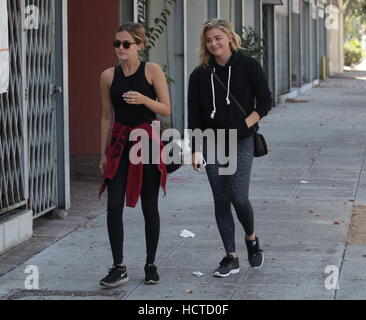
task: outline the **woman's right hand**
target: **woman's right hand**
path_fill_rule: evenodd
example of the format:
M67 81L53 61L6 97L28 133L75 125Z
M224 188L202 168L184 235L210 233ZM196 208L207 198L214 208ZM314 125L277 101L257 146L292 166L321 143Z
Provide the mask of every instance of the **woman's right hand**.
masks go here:
M104 154L101 158L99 168L102 174L104 174L104 170L107 163L107 156L105 155Z
M195 171L199 171L202 167L204 162L203 154L201 152L197 152L192 155L192 164L193 168Z

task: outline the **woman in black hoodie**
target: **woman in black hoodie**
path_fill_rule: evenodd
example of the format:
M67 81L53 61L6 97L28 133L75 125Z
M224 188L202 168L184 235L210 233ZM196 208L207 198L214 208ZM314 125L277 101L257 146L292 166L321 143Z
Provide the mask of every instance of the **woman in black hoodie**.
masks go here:
M239 263L235 248L235 227L231 209L232 203L246 234L245 241L247 247L249 264L254 268L260 268L263 264L263 255L258 238L254 232L253 210L248 197L251 172L254 154L254 141L251 127L258 129L258 122L270 111L272 104L272 97L262 68L259 62L253 58L243 55L239 50L241 46L241 39L235 32L229 21L216 19L205 22L201 34L200 63L190 76L188 96L189 121L189 130L199 130L213 129L214 134L213 145L210 140L197 139L196 133L192 137L191 141L193 169L197 170L203 167L204 160L211 153L210 146L214 145L216 152L213 161L207 161L206 170L213 194L215 207L215 214L218 227L227 254L212 275L219 277L226 277L239 271ZM228 166L220 163L224 156L218 153L227 153L228 135L229 130L235 130L237 134L235 141L237 149L236 154L229 154L229 159L235 158L237 165L235 173L227 175L221 175L219 170ZM245 118L233 101L233 97L239 102L249 116ZM223 129L225 140L218 139L218 129Z

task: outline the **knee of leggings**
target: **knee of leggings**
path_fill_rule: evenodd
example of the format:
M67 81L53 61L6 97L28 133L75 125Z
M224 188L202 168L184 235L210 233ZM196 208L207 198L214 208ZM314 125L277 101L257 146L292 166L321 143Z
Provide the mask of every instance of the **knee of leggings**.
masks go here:
M251 202L250 201L248 196L238 196L240 195L236 196L234 196L236 195L232 196L232 200L233 204L241 205L244 206L242 205L247 205Z
M122 206L118 204L109 204L107 207L107 214L110 215L117 215L122 214L123 210L123 206Z
M142 206L143 216L144 214L145 219L159 219L159 211L157 207L158 206L148 206L144 205L146 206Z

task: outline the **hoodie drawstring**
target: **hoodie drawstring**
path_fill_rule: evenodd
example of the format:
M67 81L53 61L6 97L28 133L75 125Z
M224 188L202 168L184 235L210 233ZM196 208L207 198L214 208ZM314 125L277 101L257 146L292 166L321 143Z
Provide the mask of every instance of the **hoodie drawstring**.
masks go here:
M211 82L213 97L213 111L211 115L211 119L214 119L215 118L216 110L216 102L215 93L214 80L214 76L215 68L213 68L213 72L211 74Z
M217 111L216 104L215 90L214 83L214 73L216 72L215 68L213 68L213 72L211 74L211 82L213 98L213 110L211 115L211 119L214 119ZM232 66L229 66L229 75L228 80L227 91L226 104L229 106L231 103L229 96L230 97L231 76L232 70Z
M228 84L227 86L228 90L226 100L227 105L229 106L231 103L229 98L230 96L230 92L231 76L231 68L232 68L230 65L229 70Z

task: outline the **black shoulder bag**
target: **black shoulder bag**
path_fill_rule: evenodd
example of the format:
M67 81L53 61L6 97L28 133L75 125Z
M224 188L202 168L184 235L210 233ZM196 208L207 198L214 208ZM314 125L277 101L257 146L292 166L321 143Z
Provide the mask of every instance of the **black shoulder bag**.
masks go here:
M260 134L257 131L254 127L254 126L249 129L253 131L254 141L254 156L257 157L261 157L267 155L268 153L267 145L264 137ZM234 96L230 93L230 97L235 103L241 112L244 116L244 118L245 118L249 117L245 110ZM218 82L226 91L228 90L219 77L217 76L215 72L214 71L214 76Z

